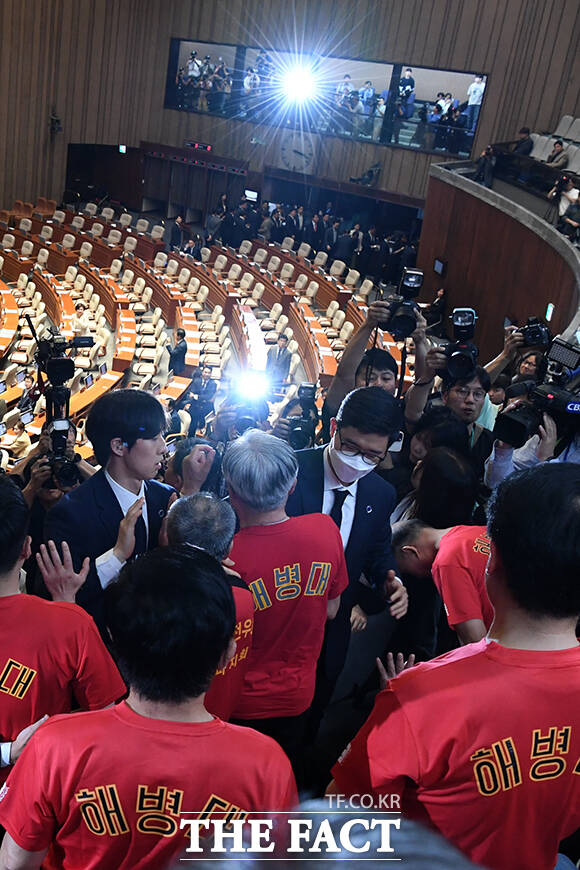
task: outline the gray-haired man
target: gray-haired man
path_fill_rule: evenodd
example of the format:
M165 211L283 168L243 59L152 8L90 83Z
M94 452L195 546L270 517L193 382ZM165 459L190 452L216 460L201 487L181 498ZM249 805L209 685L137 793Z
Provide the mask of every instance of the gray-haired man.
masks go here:
M221 562L226 559L231 549L236 525L236 517L229 503L210 493L202 492L181 498L173 504L168 515L167 528L168 542L170 546L188 545L202 549ZM206 709L227 722L238 702L247 668L252 641L254 617L254 606L252 596L245 582L235 572L225 569L231 585L235 604L236 622L234 637L236 644L236 652L226 667L217 671L205 698Z
M254 637L241 697L234 711L235 720L275 737L294 763L302 748L308 710L314 695L317 662L322 645L326 620L334 618L339 606L341 593L349 584L340 532L330 517L314 514L291 518L285 513L286 500L296 484L298 465L294 452L287 442L257 430L249 430L232 443L224 457L223 470L231 501L240 521L240 531L236 534L231 554L235 568L248 584L253 596L255 609Z

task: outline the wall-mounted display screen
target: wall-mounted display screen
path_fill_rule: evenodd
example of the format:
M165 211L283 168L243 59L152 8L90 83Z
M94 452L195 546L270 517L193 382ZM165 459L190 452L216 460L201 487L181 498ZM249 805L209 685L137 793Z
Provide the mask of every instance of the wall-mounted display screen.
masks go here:
M487 81L486 76L477 72L462 72L346 58L300 55L292 52L174 39L171 43L166 90L165 107L184 111L208 113L288 129L298 128L326 135L401 147L466 156L471 152Z

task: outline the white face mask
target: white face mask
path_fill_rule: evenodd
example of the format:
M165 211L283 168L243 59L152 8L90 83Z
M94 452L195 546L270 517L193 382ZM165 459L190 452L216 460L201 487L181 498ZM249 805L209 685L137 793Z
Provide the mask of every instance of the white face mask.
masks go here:
M328 448L330 465L337 478L341 483L349 485L365 476L373 470L374 466L370 465L364 461L362 455L351 456L347 455L336 447L336 432L333 436Z

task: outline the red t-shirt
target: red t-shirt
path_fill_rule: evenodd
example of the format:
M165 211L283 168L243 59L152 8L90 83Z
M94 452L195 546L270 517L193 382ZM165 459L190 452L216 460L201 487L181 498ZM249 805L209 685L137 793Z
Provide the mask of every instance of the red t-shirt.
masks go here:
M234 639L236 643L236 651L232 659L225 668L216 672L205 698L205 708L214 715L225 721L230 719L241 692L244 679L247 669L252 640L254 617L254 606L251 592L247 589L237 586L232 586L232 590L235 604L236 620Z
M572 700L580 696L580 648L543 652L510 649L484 639L420 665L392 680L378 696L370 717L332 770L339 793L403 794L402 808L405 813L433 825L474 861L494 870L546 870L555 866L559 842L580 826L580 704Z
M53 715L71 711L74 702L83 710L99 709L112 703L126 694L126 687L91 618L83 609L74 604L47 601L31 595L18 594L0 598L0 742L13 741L22 729L46 714ZM9 771L3 768L0 772L0 782L4 781Z
M322 645L327 614L327 601L339 597L349 583L340 533L334 521L321 513L291 518L275 525L255 526L240 530L235 536L231 556L235 567L250 588L254 599L254 632L248 667L241 696L234 712L235 717L242 719L266 718L298 715L308 708L314 695L316 666Z
M494 612L488 597L485 582L485 570L490 550L490 543L485 526L457 526L442 537L437 555L432 566L432 577L444 603L449 625L453 629L462 622L473 619L481 619L488 630L493 620Z
M203 813L222 819L232 810L239 818L250 812L261 812L264 819L271 812L291 809L297 802L295 782L289 761L275 741L250 729L227 724L218 719L205 723L186 723L142 717L125 703L96 712L74 714L49 720L30 741L0 794L0 822L20 847L29 851L40 851L53 844L42 866L48 870L102 870L108 868L127 870L164 867L185 847L187 830L180 830L180 818L200 818Z

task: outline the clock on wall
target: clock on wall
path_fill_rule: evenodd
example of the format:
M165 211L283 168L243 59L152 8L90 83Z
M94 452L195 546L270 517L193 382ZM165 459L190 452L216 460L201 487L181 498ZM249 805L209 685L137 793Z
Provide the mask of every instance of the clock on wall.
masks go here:
M280 143L280 159L284 168L290 171L308 174L312 173L314 169L315 143L311 134L296 130L283 133Z

